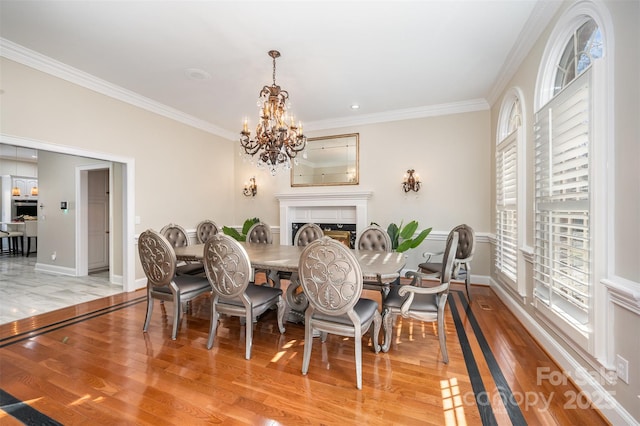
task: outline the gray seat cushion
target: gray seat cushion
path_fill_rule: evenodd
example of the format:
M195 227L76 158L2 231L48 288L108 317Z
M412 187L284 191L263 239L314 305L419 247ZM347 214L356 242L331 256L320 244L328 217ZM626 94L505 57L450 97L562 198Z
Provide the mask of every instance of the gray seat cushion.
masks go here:
M193 292L198 292L205 288L210 288L210 285L206 277L191 276L187 275L185 276L175 276L173 280L180 290L181 296L185 298ZM164 286L162 287L154 287L153 292L172 294L168 286Z
M277 301L278 297L282 295L282 290L280 289L267 286L256 285L250 282L246 289L246 293L252 302L254 310L265 304L273 304ZM219 303L238 306L243 306L242 300L238 299L223 299L221 296Z
M354 310L360 319L360 323L366 323L373 317L378 308L378 303L372 299L360 298L354 307ZM352 325L353 323L347 314L336 316L327 315L316 311L313 316L313 319L330 321L332 322L336 322L347 325Z
M437 304L437 294L415 294L411 307L411 311L428 312L437 312L438 307ZM401 286L402 285L392 286L388 295L384 301L384 307L399 310L408 297L408 294L403 297L400 296L398 292Z

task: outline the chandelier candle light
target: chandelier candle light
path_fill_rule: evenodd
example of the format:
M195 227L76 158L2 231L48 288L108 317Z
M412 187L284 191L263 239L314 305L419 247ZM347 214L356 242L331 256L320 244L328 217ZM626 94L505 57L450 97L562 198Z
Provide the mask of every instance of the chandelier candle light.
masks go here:
M297 154L305 148L307 139L302 132L302 125L300 121L296 127L294 116L287 112L289 95L287 91L281 89L276 83L276 58L280 57L280 52L271 49L268 53L273 61L273 84L269 86L264 86L259 94L258 106L260 106L260 119L256 129L255 139L251 140L251 133L248 129L248 122L245 118L241 133L240 142L246 156L252 159L257 153L258 157L257 167L267 167L274 176L278 169L287 170L291 168L291 159L295 159Z

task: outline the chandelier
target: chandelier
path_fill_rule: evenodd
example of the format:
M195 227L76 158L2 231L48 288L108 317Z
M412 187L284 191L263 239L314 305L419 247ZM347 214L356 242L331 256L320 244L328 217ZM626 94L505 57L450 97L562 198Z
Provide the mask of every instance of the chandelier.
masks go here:
M257 167L265 167L269 169L272 175L275 175L278 169L287 170L291 168L291 160L296 158L297 153L305 148L307 139L302 132L302 125L300 121L296 127L294 116L287 113L289 95L287 91L280 88L276 83L276 58L280 57L280 52L272 50L268 52L273 61L273 84L269 86L264 86L259 94L258 105L260 109L260 118L256 130L256 137L251 140L251 133L248 129L248 122L245 118L241 133L240 142L246 157L253 159L254 155L258 155Z

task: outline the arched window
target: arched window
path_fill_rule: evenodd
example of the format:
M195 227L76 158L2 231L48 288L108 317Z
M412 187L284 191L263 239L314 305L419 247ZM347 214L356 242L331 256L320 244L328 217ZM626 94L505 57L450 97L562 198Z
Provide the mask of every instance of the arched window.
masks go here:
M498 139L496 149L496 202L495 219L496 239L494 265L498 279L520 293L524 294L525 288L518 288L518 257L520 229L526 221L521 218L524 208L520 209L518 205L524 198L524 185L520 185L523 179L522 172L525 168L520 166L523 160L519 157L524 155L523 141L524 135L521 130L524 119L522 109L522 93L517 89L512 89L507 92L503 100L498 121Z
M534 294L535 308L553 325L584 349L589 350L593 330L594 234L593 212L594 208L593 174L600 170L593 162L594 146L602 145L604 141L594 140L599 133L593 129L602 128L601 118L594 113L604 101L596 95L604 83L603 73L594 71L595 61L605 57L605 32L598 23L601 19L593 2L581 2L568 9L552 32L543 56L536 91L536 108L534 129L535 143L535 169Z

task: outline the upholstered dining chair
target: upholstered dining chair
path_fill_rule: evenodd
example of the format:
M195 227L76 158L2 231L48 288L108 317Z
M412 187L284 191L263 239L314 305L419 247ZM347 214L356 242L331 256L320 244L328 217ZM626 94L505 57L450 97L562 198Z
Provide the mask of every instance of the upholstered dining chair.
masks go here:
M203 244L213 235L218 234L219 230L218 226L213 221L209 220L204 220L197 224L196 231L196 239L198 243Z
M171 338L175 341L182 314L182 305L194 299L203 294L211 292L211 287L207 279L202 276L176 275L176 256L172 246L166 238L156 231L149 229L139 235L138 244L138 250L143 269L147 279L147 310L143 329L146 333L151 319L155 299L174 302L173 328Z
M444 364L449 361L446 345L446 336L444 328L444 313L448 296L453 262L457 248L459 236L456 231L448 237L441 267L439 283L435 286L428 287L424 285L423 279L432 279L432 277L413 271L406 272L405 276L412 279L410 284L393 286L383 303L384 342L382 348L384 352L388 351L391 344L393 324L396 316L400 315L404 318L411 318L426 322L437 322L439 342Z
M314 241L324 236L324 232L320 226L314 223L306 223L299 228L295 235L294 240L294 244L297 246L305 246Z
M458 246L452 267L452 279L457 280L464 279L467 296L468 300L471 301L470 293L471 277L471 262L473 258L475 250L475 231L468 224L462 224L453 228L449 233L449 237L456 231L459 235L459 241ZM418 271L424 274L431 275L437 278L440 273L441 263L433 262L428 262L432 256L432 253L427 252L423 254L427 258L427 262L418 264Z
M273 240L272 233L269 225L263 222L256 223L247 231L246 242L255 243L272 244Z
M380 349L378 338L381 325L381 316L378 310L378 303L373 300L360 297L363 286L363 277L361 268L354 254L341 243L329 237L322 237L306 246L301 255L298 270L300 281L309 304L305 312L305 338L302 368L302 374L307 375L312 349L314 330L320 332L324 344L328 333L354 338L355 349L356 383L358 389L362 389L362 336L373 325L373 334L372 345L377 354Z
M320 226L314 223L306 223L299 228L294 237L294 245L303 247L316 240L324 236L324 232ZM280 288L280 280L282 279L291 280L293 273L285 271L278 271L277 276L271 275L274 282L274 286Z
M363 229L357 239L357 248L361 250L369 250L389 252L393 250L390 236L383 228L378 225L372 224Z
M373 224L363 229L357 239L356 247L361 250L370 250L384 252L391 252L393 248L391 239L387 231L378 225ZM383 285L380 276L377 281L364 281L364 288L368 290L377 290L381 292L383 299L389 291L389 286Z
M173 248L188 246L191 243L186 231L182 226L171 223L163 227L160 232L169 242ZM204 268L201 262L181 261L177 264L176 271L176 275L204 275Z
M205 244L203 261L205 268L206 275L213 290L213 298L211 304L212 313L207 348L210 349L213 345L220 313L244 318L246 326L245 335L246 342L245 355L246 360L251 359L251 354L253 331L253 320L273 306L277 306L277 321L280 334L285 332L283 320L287 310L286 304L282 296L282 290L268 286L255 285L251 280L251 264L246 250L235 239L223 234L215 234Z
M258 222L249 228L246 237L246 242L250 243L267 244L273 244L273 239L271 229L269 225L263 222ZM270 270L266 270L255 269L254 274L262 272L264 273L267 281L272 283L274 287L278 287L280 285L275 273L272 277Z

